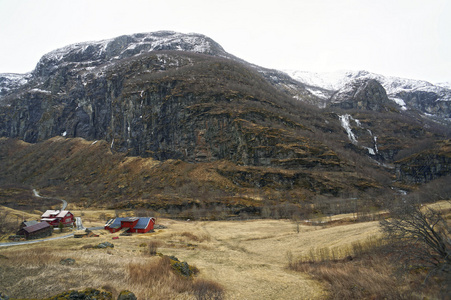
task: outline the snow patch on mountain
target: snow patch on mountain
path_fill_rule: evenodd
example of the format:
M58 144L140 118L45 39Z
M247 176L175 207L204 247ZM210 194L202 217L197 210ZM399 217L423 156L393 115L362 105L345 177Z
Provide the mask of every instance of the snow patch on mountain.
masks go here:
M332 91L337 91L350 86L351 83L356 80L362 80L375 79L384 87L390 99L406 109L405 103L400 102L399 94L406 92L422 91L434 93L438 95L437 101L451 101L451 91L449 83L442 83L439 85L435 85L429 82L421 80L415 80L391 76L386 76L365 71L347 71L325 72L320 73L316 72L285 70L286 73L296 80L306 85L314 87L320 87Z
M1 73L0 76L0 97L3 95L7 94L11 89L14 89L24 85L28 83L31 78L31 73L20 74L10 73Z
M406 104L404 100L399 98L391 98L392 102L393 101L400 106L402 110L407 110L407 108Z
M73 44L57 49L46 54L42 57L40 63L66 61L73 62L82 61L86 62L85 56L89 56L92 61L115 59L120 59L126 57L133 56L148 52L160 50L170 50L187 51L199 53L210 54L216 49L226 52L220 46L210 39L203 35L193 33L185 34L169 31L158 31L160 32L144 33L129 35L99 41L85 42Z

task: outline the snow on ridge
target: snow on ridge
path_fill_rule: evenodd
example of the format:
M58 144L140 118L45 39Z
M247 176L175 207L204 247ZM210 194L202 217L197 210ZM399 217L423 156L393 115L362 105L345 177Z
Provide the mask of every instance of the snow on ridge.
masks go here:
M5 78L5 79L13 81L17 81L25 79L30 77L31 75L31 73L26 73L22 74L16 73L0 73L0 78Z
M438 82L440 83L436 83L435 85L443 88L450 89L451 89L451 82Z
M69 45L52 51L42 56L41 61L60 61L67 57L70 54L84 53L89 47L94 48L93 54L92 55L98 59L104 58L104 54L111 45L116 41L125 37L128 39L124 48L117 57L118 58L127 51L132 51L138 48L143 50L138 53L169 49L171 47L176 50L182 50L200 53L209 53L212 48L212 44L209 38L200 34L190 33L186 34L169 31L156 31L158 32L142 33L122 36L98 41L82 42Z
M16 86L20 86L25 84L29 81L31 77L31 73L20 74L14 73L0 73L0 87L10 89L7 87Z
M397 95L402 92L410 92L419 91L436 93L439 97L436 101L451 101L451 84L449 83L433 84L427 81L410 79L392 76L386 76L366 71L349 71L321 72L314 72L290 70L285 70L285 72L294 79L306 85L320 87L332 91L337 91L348 87L354 81L358 79L364 80L369 79L375 79L384 87L390 99L401 105L403 110L406 106L399 103Z

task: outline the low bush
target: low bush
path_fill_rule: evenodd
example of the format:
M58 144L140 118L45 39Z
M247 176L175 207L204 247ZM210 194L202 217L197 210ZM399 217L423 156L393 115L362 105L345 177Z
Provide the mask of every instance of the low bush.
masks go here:
M204 300L211 299L219 300L224 298L224 288L219 284L213 281L204 279L199 279L194 282L193 287L193 291L196 298L196 299L200 300Z
M148 245L148 254L152 256L155 256L157 254L157 250L161 243L158 241L152 240L154 241L150 241L147 245Z
M362 243L354 243L348 247L342 248L321 248L313 249L306 255L294 261L291 251L287 253L288 265L289 269L308 274L325 284L328 291L328 299L394 299L429 298L448 299L444 296L448 293L449 278L435 277L427 283L423 280L427 271L418 269L414 272L403 272L400 262L391 254L393 245L380 238L372 238Z

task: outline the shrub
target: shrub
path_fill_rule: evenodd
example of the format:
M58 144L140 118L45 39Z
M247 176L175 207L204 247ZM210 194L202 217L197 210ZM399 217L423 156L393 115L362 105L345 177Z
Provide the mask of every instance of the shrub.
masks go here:
M194 282L193 287L193 292L197 300L203 300L212 299L219 300L224 298L224 288L219 284L215 282L208 280L203 279L199 279Z
M148 254L152 256L155 256L157 254L157 250L160 245L160 242L158 241L153 240L148 243Z

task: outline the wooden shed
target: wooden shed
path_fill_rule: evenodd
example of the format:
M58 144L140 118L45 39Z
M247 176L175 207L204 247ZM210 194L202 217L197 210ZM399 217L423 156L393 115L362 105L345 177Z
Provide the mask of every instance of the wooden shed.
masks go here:
M133 233L145 233L153 230L155 222L155 218L149 217L142 218L140 217L128 217L126 218L117 218L109 220L106 224L104 228L112 233L114 233L124 229L125 228L129 228L126 232Z
M17 235L24 236L27 240L30 239L34 239L41 238L49 236L51 236L53 232L53 229L51 225L46 222L41 222L30 226L24 227L17 232Z

